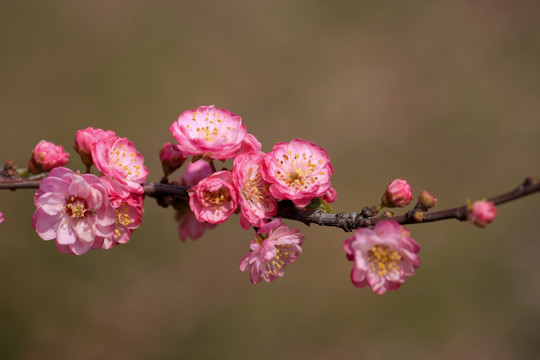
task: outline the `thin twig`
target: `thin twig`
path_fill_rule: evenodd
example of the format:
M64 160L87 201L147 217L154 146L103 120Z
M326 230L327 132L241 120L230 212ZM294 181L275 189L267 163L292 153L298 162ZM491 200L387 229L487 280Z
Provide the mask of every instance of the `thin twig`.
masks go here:
M373 208L365 207L360 212L342 213L325 213L319 210L310 210L298 208L289 200L279 201L277 217L303 222L306 226L313 223L322 226L338 227L348 232L357 228L372 226L381 221L388 219L387 215L375 216L376 212ZM189 187L160 183L144 183L145 196L156 198L161 206L178 206L185 203L189 196L187 191ZM466 220L468 211L467 205L434 212L425 212L421 221L416 220L413 214L419 209L414 209L402 215L391 218L401 224L410 224L431 222L449 219ZM496 205L498 205L524 197L540 191L540 180L530 177L514 190L489 199ZM16 178L0 178L0 189L38 189L40 181L30 178Z

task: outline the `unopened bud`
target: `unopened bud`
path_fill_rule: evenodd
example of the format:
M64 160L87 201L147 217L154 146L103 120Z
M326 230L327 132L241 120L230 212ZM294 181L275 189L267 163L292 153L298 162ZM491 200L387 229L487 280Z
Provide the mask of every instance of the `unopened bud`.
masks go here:
M381 204L386 207L403 207L409 204L413 197L412 189L405 179L396 179L391 182L387 188L381 199Z
M160 158L165 176L167 176L173 172L177 169L182 166L182 165L186 159L176 145L169 143L165 143L162 147L160 151Z
M432 195L428 192L424 190L421 194L418 199L418 203L421 209L425 211L429 209L434 207L437 203L437 198Z
M481 227L485 227L488 224L493 221L496 216L497 212L495 205L490 201L484 200L476 201L469 206L468 219L470 221L476 225Z
M56 145L52 143L42 140L35 147L31 158L28 165L29 171L34 174L40 174L38 173L49 171L56 167L67 165L70 156L61 145Z
M418 210L414 212L413 217L414 221L417 222L422 222L424 218L424 212Z

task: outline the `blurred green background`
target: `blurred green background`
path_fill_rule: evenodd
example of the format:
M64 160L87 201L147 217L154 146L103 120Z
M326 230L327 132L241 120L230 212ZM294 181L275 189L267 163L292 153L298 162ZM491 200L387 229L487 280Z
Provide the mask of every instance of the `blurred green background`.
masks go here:
M12 159L23 168L34 146L41 138L64 146L72 154L71 169L84 168L71 147L75 131L89 126L111 129L135 142L151 172L148 181L160 181L159 147L173 138L168 129L181 111L212 103L241 115L249 131L259 138L267 152L275 142L302 136L327 149L332 158L338 211L354 211L376 203L392 178L407 178L416 194L425 188L439 197L439 209L464 204L465 200L493 196L516 187L529 174L539 175L540 143L540 3L536 1L411 1L380 2L305 0L273 1L37 1L0 0L0 153L2 161ZM304 253L282 280L253 286L237 266L253 234L242 230L235 217L195 242L180 243L172 209L159 208L152 199L147 199L143 224L129 244L106 251L92 251L81 257L61 255L52 242L41 241L30 225L33 191L0 191L0 209L7 219L0 227L0 359L297 359L538 359L540 355L540 250L538 194L500 207L499 216L486 230L454 221L409 226L413 236L422 246L422 265L400 290L378 296L368 289L357 290L348 279L352 263L346 260L341 242L349 235L339 230L288 222L306 235Z

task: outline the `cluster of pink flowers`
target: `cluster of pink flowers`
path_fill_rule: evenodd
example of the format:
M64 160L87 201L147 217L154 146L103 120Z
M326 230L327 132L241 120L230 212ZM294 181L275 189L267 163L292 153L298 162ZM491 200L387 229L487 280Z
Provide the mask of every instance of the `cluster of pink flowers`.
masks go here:
M40 237L45 240L56 239L56 245L61 253L82 255L90 249L109 249L118 244L123 244L128 242L133 231L140 226L141 222L144 190L140 184L145 181L148 171L143 163L144 159L133 143L125 138L118 138L114 132L88 128L77 132L74 147L87 167L88 173L82 174L61 166L59 161L51 168L41 168L50 170L49 176L40 182L40 186L34 197L34 201L37 208L32 218L32 225ZM101 172L99 177L89 172L92 163Z
M278 211L278 200L290 200L298 207L305 207L314 199L319 198L328 203L336 201L337 193L331 184L332 168L328 154L324 149L311 142L301 139L277 143L269 153L261 152L261 144L253 135L248 133L241 117L225 109L220 109L213 106L202 106L196 109L184 111L169 129L177 142L176 147L180 154L164 145L161 155L165 176L169 175L172 164L176 164L191 156L213 166L213 160L233 159L232 170L208 171L211 166L205 167L204 175L196 177L196 181L187 181L193 171L189 166L181 182L191 187L189 205L194 217L190 217L186 209L179 209L180 235L183 241L188 237L197 238L211 225L223 223L235 213L240 213L240 224L244 229L259 228L256 240L251 243L251 251L243 258L241 268L244 272L250 266L252 282L257 282L261 279L272 281L283 275L284 265L292 263L301 252L302 235L296 230L290 230L278 220L271 221ZM272 259L265 259L271 253L278 257L273 271L261 269ZM294 245L282 262L278 261L281 253L280 246L291 246ZM261 228L268 234L268 239L262 241Z

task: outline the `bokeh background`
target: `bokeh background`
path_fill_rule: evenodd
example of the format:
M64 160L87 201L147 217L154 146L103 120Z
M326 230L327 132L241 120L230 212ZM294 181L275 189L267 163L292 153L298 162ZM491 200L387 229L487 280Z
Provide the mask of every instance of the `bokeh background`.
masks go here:
M440 209L511 190L529 174L539 175L540 145L540 3L536 1L382 1L378 2L307 0L247 1L27 1L6 0L0 1L0 160L12 159L24 168L34 145L42 138L62 145L72 153L71 169L83 169L71 146L75 131L89 126L111 129L135 142L151 172L149 181L160 181L159 147L173 138L167 129L181 111L212 103L241 115L247 127L269 152L275 142L301 137L325 147L331 155L335 171L332 184L338 191L337 211L353 211L376 203L392 178L407 178L416 194L426 188L439 198ZM143 226L134 234L130 243L107 251L92 251L81 257L61 255L52 242L41 241L30 226L33 191L0 192L0 209L7 219L0 227L0 359L391 359L536 359L540 357L540 275L539 195L498 207L499 217L485 230L455 220L408 227L421 246L422 267L398 290L381 296L352 286L341 242L349 235L339 230L288 222L306 235L304 253L296 264L288 268L285 277L273 283L253 285L237 266L252 236L234 218L195 242L180 243L172 209L159 208L153 199L146 200Z

